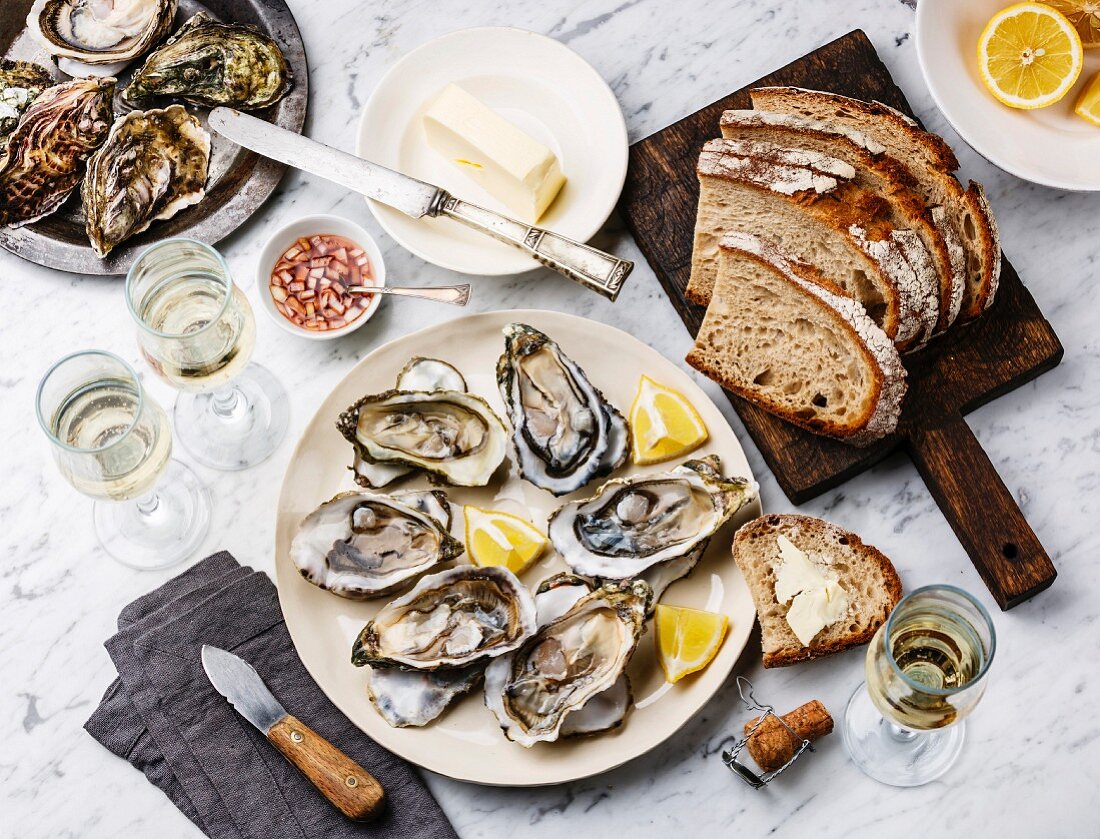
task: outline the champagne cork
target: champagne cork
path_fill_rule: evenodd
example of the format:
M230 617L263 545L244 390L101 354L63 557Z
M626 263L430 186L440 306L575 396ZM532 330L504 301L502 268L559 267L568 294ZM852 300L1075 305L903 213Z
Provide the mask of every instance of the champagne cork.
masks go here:
M813 700L782 716L783 721L796 733L796 738L774 717L767 717L747 742L747 750L759 767L767 773L777 770L791 759L803 739L813 741L833 732L833 719L820 701ZM761 718L757 717L744 724L746 737Z

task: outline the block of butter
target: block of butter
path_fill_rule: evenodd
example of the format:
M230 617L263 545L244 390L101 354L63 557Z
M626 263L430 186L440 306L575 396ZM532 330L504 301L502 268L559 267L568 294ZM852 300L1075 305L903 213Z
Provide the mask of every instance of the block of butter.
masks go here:
M423 118L429 144L439 153L459 166L469 176L524 221L537 222L565 183L558 159L553 152L492 110L462 88L451 83L430 105Z

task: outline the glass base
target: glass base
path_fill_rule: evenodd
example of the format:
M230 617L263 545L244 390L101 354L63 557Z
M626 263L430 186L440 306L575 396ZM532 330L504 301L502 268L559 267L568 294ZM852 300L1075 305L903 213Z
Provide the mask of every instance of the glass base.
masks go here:
M289 402L285 389L267 369L257 364L249 364L226 388L210 393L180 393L175 404L174 417L175 438L197 461L209 467L226 471L240 470L259 464L274 452L285 436L289 420Z
M960 721L949 727L930 731L914 731L903 728L883 717L872 701L865 683L858 687L847 705L842 733L845 745L854 763L866 774L876 780L893 786L908 787L923 785L943 775L959 758L965 737L965 721Z
M96 533L103 547L112 558L125 565L140 570L159 570L176 565L195 554L210 528L211 502L206 488L192 470L176 460L171 460L157 485L155 492L142 499L123 502L99 500L94 503L93 514Z

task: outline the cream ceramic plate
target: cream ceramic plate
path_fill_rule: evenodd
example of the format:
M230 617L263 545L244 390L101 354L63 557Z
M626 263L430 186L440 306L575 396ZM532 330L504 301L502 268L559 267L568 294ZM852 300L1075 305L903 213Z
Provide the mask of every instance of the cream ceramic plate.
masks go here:
M1074 103L1087 83L1100 69L1100 50L1085 50L1085 68L1076 86L1063 100L1046 108L1028 111L1009 108L996 100L984 87L977 64L977 44L984 26L996 12L1012 4L1010 0L920 0L916 12L916 48L924 76L938 107L963 139L992 163L1021 178L1054 188L1082 191L1100 190L1100 128L1073 114Z
M725 681L747 641L755 616L748 588L731 558L732 524L719 533L694 573L667 590L662 602L704 608L713 597L730 620L730 631L716 659L701 673L686 677L649 706L633 710L617 732L524 748L505 739L478 689L425 728L391 729L373 708L366 695L367 672L350 664L350 649L359 630L390 598L354 603L307 584L288 560L288 546L302 517L341 490L355 489L347 469L353 452L333 426L339 412L364 394L390 389L398 372L413 355L441 357L459 367L471 388L505 416L493 373L503 346L502 328L513 320L528 323L556 339L615 405L626 411L643 372L685 394L701 413L712 439L692 456L718 453L727 474L749 476L749 467L735 435L716 407L683 370L625 332L581 318L547 311L507 311L469 316L398 339L370 353L327 397L308 426L285 475L277 512L276 577L286 622L303 663L331 700L362 730L386 748L420 766L460 780L496 785L525 786L566 782L609 770L656 747L696 714ZM549 514L562 502L511 475L502 480L498 477L487 489L448 489L452 502L500 509L524 515L543 528ZM636 700L651 696L662 684L651 623L629 668ZM551 552L521 576L530 587L566 566ZM737 518L738 524L760 513L756 501ZM423 478L399 486L428 486ZM461 534L462 514L457 509L456 531ZM642 471L630 466L619 474Z
M615 96L597 72L573 51L551 38L523 30L503 27L466 29L440 37L407 54L380 80L363 109L357 144L358 155L445 188L463 199L512 216L512 212L427 145L421 119L434 97L450 83L458 84L556 153L568 182L538 224L584 243L597 232L609 216L621 192L627 168L628 140L624 120ZM431 263L463 273L497 275L521 273L538 267L538 263L513 247L495 241L446 219L414 219L372 200L369 207L383 228L406 249Z

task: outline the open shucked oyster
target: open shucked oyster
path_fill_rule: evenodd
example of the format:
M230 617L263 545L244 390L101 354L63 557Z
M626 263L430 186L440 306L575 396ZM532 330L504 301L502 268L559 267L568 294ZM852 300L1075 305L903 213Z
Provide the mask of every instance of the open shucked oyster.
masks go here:
M573 492L595 478L609 474L624 463L630 447L629 429L623 417L589 381L583 370L547 336L529 325L514 323L505 327L505 351L496 365L498 385L513 427L512 438L521 474L527 481L558 496Z
M30 62L0 59L0 139L6 136L17 124L20 116L41 92L55 83L46 68Z
M36 0L27 17L28 30L52 55L94 65L110 64L132 60L146 52L169 31L177 8L177 0Z
M555 548L574 572L588 576L609 579L627 579L636 577L663 562L682 559L703 550L711 536L739 510L756 496L756 483L742 479L721 477L717 456L692 461L665 473L642 475L608 481L598 489L595 497L565 504L550 517L548 535Z
M375 478L383 483L401 475L408 468L420 469L447 483L463 486L485 486L506 455L507 433L502 422L483 399L475 395L454 391L416 391L392 390L380 394L368 395L357 401L339 416L336 428L354 446L357 459L354 467L356 474L371 480L363 470L365 464L404 468L386 472Z
M274 104L288 92L292 83L292 75L283 53L274 40L249 25L217 22L201 11L191 18L162 46L149 55L122 93L123 98L132 104L139 104L152 97L171 97L210 107L222 105L245 109L258 109Z
M180 105L172 105L165 109L132 111L116 120L104 144L91 156L81 192L88 237L96 253L102 257L127 238L145 230L156 220L168 219L184 208L197 203L204 197L210 151L210 134Z
M364 492L344 492L321 505L303 520L291 544L289 558L306 580L322 588L349 599L367 599L392 592L421 575L462 554L465 546L447 532L450 521L449 503L444 493L435 491L391 496Z
M526 747L559 739L567 720L596 697L615 688L638 644L652 592L646 583L637 580L627 586L607 585L581 597L568 611L543 626L514 653L491 662L485 672L485 700L508 738Z
M512 572L502 567L477 567L464 565L424 577L408 592L385 606L361 631L353 646L352 663L358 665L400 666L422 670L462 668L479 661L508 653L520 646L536 630L536 611L532 595Z
M88 155L105 140L111 124L111 103L115 82L112 78L74 80L46 88L23 114L16 127L8 137L4 151L0 158L0 225L24 225L55 212L80 182Z

